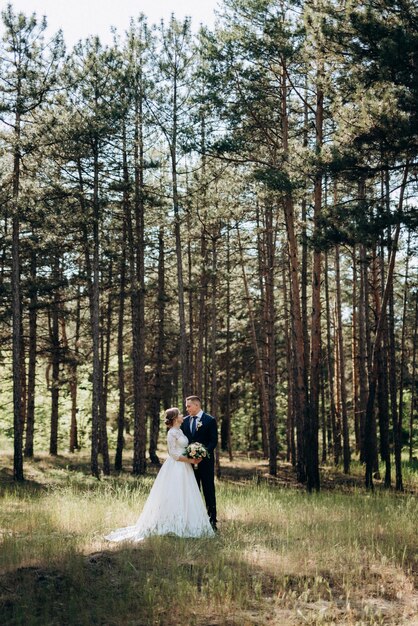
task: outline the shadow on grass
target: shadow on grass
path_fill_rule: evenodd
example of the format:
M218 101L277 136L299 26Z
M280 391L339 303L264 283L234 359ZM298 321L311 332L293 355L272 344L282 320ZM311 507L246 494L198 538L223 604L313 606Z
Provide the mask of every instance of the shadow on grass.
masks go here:
M38 494L40 495L46 492L47 488L45 483L28 478L21 482L15 481L13 475L13 471L6 467L0 468L0 496L3 497L8 492L13 492L17 494L21 492L28 493L34 496Z
M344 621L347 594L345 570L332 572L329 567L313 568L308 572L297 566L287 569L285 563L272 560L269 567L263 556L257 563L245 549L245 541L231 552L229 542L233 534L231 527L227 534L213 539L181 539L173 537L153 537L135 546L123 544L85 556L74 550L45 566L24 567L0 577L0 610L3 626L174 626L181 624L189 626L254 626L269 623L282 626L307 622L313 624L319 607L328 610L343 623L353 623ZM358 619L360 624L397 623L401 621L381 621L385 615L372 611L364 613L363 589L357 598L350 594L349 617ZM385 591L388 611L398 610L397 600ZM263 536L269 529L253 524L245 530ZM372 582L374 591L381 583L377 572ZM296 614L302 610L305 616L298 621Z
M201 624L243 624L228 617L232 604L247 608L260 601L263 594L272 594L273 588L270 576L254 571L246 562L227 558L217 550L217 540L183 540L172 537L154 537L136 547L122 546L115 550L107 550L86 556L77 553L69 554L61 561L47 567L31 567L21 568L0 578L0 606L3 626L82 626L163 625L178 626L181 622L188 625Z

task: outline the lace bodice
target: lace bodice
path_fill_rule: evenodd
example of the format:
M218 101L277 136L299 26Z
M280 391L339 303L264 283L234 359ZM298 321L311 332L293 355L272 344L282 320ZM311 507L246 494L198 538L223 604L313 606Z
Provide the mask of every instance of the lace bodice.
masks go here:
M183 455L188 444L188 439L180 429L172 427L168 432L167 436L167 440L168 452L171 458L177 461L179 456Z

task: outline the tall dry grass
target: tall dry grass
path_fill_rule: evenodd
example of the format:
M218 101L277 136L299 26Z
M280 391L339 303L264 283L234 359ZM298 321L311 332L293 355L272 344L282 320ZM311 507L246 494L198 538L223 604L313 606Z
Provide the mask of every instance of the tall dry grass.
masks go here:
M165 625L194 624L198 625L233 624L239 625L334 624L418 624L418 594L416 589L418 566L418 503L416 495L379 491L372 495L360 488L334 489L308 496L303 490L272 485L263 480L220 480L217 485L220 531L215 539L187 540L171 537L154 537L136 545L109 544L102 537L114 528L135 523L154 479L154 474L139 479L127 474L98 481L87 475L87 459L79 456L79 467L66 455L54 460L42 455L37 461L27 463L29 480L22 486L3 479L0 515L1 546L0 551L0 623L12 625Z

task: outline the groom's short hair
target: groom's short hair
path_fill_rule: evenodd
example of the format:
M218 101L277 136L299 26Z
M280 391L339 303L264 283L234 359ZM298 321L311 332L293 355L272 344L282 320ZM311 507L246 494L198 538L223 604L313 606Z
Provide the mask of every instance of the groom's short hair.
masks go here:
M198 402L201 406L201 400L199 396L195 395L191 395L191 396L186 397L186 403L187 401Z

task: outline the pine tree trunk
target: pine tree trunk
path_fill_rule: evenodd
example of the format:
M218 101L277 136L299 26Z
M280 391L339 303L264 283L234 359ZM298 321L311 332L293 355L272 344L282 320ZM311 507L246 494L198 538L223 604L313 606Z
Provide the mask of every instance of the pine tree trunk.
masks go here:
M412 371L411 384L410 418L409 419L409 460L412 464L413 458L414 419L416 398L416 365L417 349L418 327L418 293L415 293L415 309L413 337Z
M404 385L406 370L406 335L407 321L406 323L409 292L409 274L411 234L409 230L408 234L404 282L403 304L402 311L402 328L401 333L400 356L399 394L398 415L398 438L402 448L402 437L404 408Z
M286 434L286 460L296 466L296 456L294 430L295 424L295 414L294 410L295 406L294 391L294 367L293 369L294 360L292 357L292 336L289 321L290 311L289 313L288 290L287 279L288 259L284 258L282 265L283 299L284 319L284 330L286 349L286 365L287 387L288 392L287 405Z
M326 405L325 386L325 382L324 369L325 368L321 367L320 372L320 390L321 424L322 444L322 448L321 463L325 464L327 460L327 416ZM323 348L321 345L321 361L323 364Z
M207 269L208 265L206 236L204 228L202 228L200 243L201 269L200 274L199 299L199 311L198 328L197 349L195 362L196 364L196 393L201 399L203 396L203 382L204 366L204 341L206 325L206 310L207 288Z
M307 491L320 490L318 445L319 395L320 376L321 332L321 286L322 254L320 249L314 245L312 268L312 296L310 380L309 411L308 425L306 430L307 442L306 448L307 470ZM314 183L314 214L313 218L314 238L319 232L322 207L322 172L318 168ZM320 155L323 139L323 92L321 87L317 86L315 126L316 130L316 152ZM321 79L322 67L320 62L318 70L318 79Z
M308 248L307 225L307 197L308 190L305 188L301 202L301 245L302 249L301 258L301 302L302 324L304 333L305 379L305 388L309 389L309 376L310 364L308 310ZM309 125L307 89L307 84L305 87L304 118L303 135L303 147L307 150L308 142L308 133ZM308 79L306 78L306 84Z
M13 174L13 206L12 229L12 318L13 340L13 413L14 435L14 480L19 481L24 481L23 462L22 395L22 375L21 366L22 332L22 312L20 274L20 231L19 208L20 173L20 154L19 150L20 132L20 115L17 111L15 121L15 144Z
M101 378L100 369L99 340L99 312L100 302L99 279L99 217L98 194L98 174L97 167L95 167L93 198L93 263L91 257L86 221L81 223L84 249L85 267L89 306L91 333L93 349L93 380L92 403L91 456L91 474L99 479L98 449L99 415L100 382ZM80 157L77 162L79 189L79 199L82 215L89 215L85 196L83 172ZM98 161L95 155L95 166Z
M331 322L331 310L329 290L329 278L328 253L325 252L324 257L325 269L324 273L325 293L326 332L327 362L329 405L329 411L328 442L332 442L332 447L335 465L339 464L341 453L341 436L340 432L337 428L337 415L335 398L334 367L335 366L332 347L333 343L332 339Z
M257 276L259 285L260 297L260 308L258 314L255 311L254 320L260 319L258 326L254 323L257 344L260 356L260 377L263 376L263 387L267 395L266 404L266 414L261 413L261 424L263 452L264 458L269 458L269 423L270 419L269 408L269 386L268 363L268 340L267 335L268 319L266 289L267 275L267 271L266 230L267 228L265 216L263 214L264 220L261 219L259 202L256 201L255 211L256 215L256 233L257 249L258 271ZM262 391L260 387L260 396Z
M144 180L143 113L142 108L143 104L142 83L141 92L136 103L134 156L135 162L135 196L134 200L135 212L136 242L136 284L139 291L138 296L138 317L134 332L135 338L135 360L137 361L136 378L134 386L136 396L134 422L134 453L133 470L135 474L144 474L146 467L146 450L147 446L146 435L146 398L145 375L145 235Z
M58 455L58 432L59 410L59 390L60 384L59 380L60 366L60 348L59 325L59 318L60 296L59 291L57 286L59 281L59 257L54 258L53 278L55 285L52 305L50 331L51 358L52 364L51 403L51 424L49 454L54 455Z
M358 371L359 387L359 421L360 443L360 462L365 463L365 414L368 394L367 385L368 376L367 371L367 357L366 334L366 315L367 307L365 283L367 280L367 265L366 254L364 244L360 244L360 288L358 310L358 320L359 324L358 335L358 361L359 367Z
M389 407L388 398L389 392L387 374L387 335L388 331L387 316L385 318L382 339L382 347L377 356L378 361L377 366L378 371L377 378L377 394L380 440L380 453L382 461L385 462L385 487L390 487L391 483L391 466L389 436ZM380 272L378 272L377 261L373 264L373 289L376 319L378 319L381 313L381 297L383 296L384 276L384 254L382 245L380 257Z
M37 289L37 268L35 247L31 249L30 270L30 275L31 287L29 305L29 330L28 361L27 409L26 431L24 456L28 458L32 458L34 453L34 436L35 414L35 393L36 371L37 341L37 308L38 304Z
M353 288L352 293L352 322L351 326L352 330L351 336L352 374L352 386L354 421L356 452L360 452L360 420L359 383L359 365L358 342L358 307L357 284L358 280L357 263L357 249L354 243L352 254L352 269L353 267L352 284Z
M126 223L127 186L125 180L123 205L124 203L124 214L121 245L122 249L119 272L120 278L118 317L117 348L118 372L118 397L119 395L117 426L117 441L114 467L116 471L120 472L122 468L123 449L125 444L124 434L125 422L126 395L125 386L124 347L124 321L126 294L126 242L127 232ZM127 168L126 155L126 151L124 148L124 174L129 180Z
M145 402L145 331L144 308L145 287L144 264L144 185L143 177L144 171L142 113L142 94L138 94L135 106L134 176L134 207L135 229L133 223L130 207L128 207L127 220L129 247L129 259L131 291L132 342L133 360L134 427L134 437L133 474L140 475L145 473L146 465L146 425Z
M94 178L93 199L93 252L92 269L91 304L90 308L91 312L91 322L93 353L93 373L92 410L91 458L91 469L92 475L99 479L100 478L98 456L99 447L100 409L101 382L102 376L100 357L100 254L99 227L100 216L99 197L99 183L98 142L95 138L93 151L94 157L94 170L93 174Z
M218 413L218 377L217 356L216 352L217 348L217 273L217 242L220 235L217 233L212 235L212 247L211 282L211 331L210 342L211 364L211 413L216 417ZM220 479L221 472L218 446L215 450L215 468L216 476Z
M23 447L23 438L25 429L27 414L26 410L27 408L27 387L26 364L26 348L24 338L23 313L22 316L21 339L22 337L21 346L20 358L21 360L21 417L22 445Z
M74 355L69 368L69 381L71 401L71 413L70 436L70 442L69 449L71 453L74 453L75 449L79 449L78 433L77 414L78 410L77 405L78 370L79 350L79 345L81 321L81 298L80 287L78 287L77 294L75 329L74 346Z
M173 86L173 122L172 135L170 143L171 168L172 180L172 195L174 215L174 226L175 242L177 265L177 275L179 315L180 337L180 359L182 378L182 403L184 403L186 397L194 391L191 387L190 374L188 367L189 344L186 326L184 290L182 245L181 234L181 223L179 209L178 178L177 165L178 105L178 93L177 74L175 71Z
M265 234L266 243L265 247L266 251L265 286L266 332L266 346L267 356L266 363L268 380L267 380L269 429L268 433L269 451L269 473L273 476L277 476L277 454L278 448L277 443L276 388L276 347L275 324L274 282L275 264L275 251L273 225L273 211L270 205L266 206L265 219L266 223Z
M206 168L207 161L206 156L206 126L204 112L201 115L201 144L200 148L202 157L202 162L201 177L200 181L202 189L202 198L203 222L200 237L200 279L198 305L197 344L195 362L195 393L201 398L203 397L204 345L204 338L207 326L206 313L206 304L208 285L208 276L207 272L208 262L208 257L206 234L206 229L204 225L206 213L207 197L207 191Z
M195 391L196 388L196 382L197 374L195 365L194 342L194 300L193 277L192 249L190 235L187 236L187 254L188 276L188 320L189 330L187 350L188 369L190 380L190 388ZM191 226L190 213L187 216L187 233L189 234L191 230Z
M333 340L334 354L333 358L334 368L334 391L336 412L335 415L336 425L335 423L336 438L338 442L339 452L339 460L341 455L342 420L341 415L341 407L340 368L340 348L338 340L338 332L336 314L336 302L334 308L333 323L334 333Z
M393 282L388 283L388 278L386 278L389 292L388 295L388 306L389 308L387 316L388 338L389 393L393 434L395 466L395 485L397 490L402 491L403 489L401 458L401 447L399 438L397 402L396 349L394 300ZM385 171L385 184L386 210L389 217L390 215L390 188L389 171ZM389 264L395 248L393 240L389 230L387 238L389 243ZM403 187L401 191L403 194Z
M336 313L337 331L339 351L339 367L340 377L339 381L341 400L341 409L343 440L343 450L344 472L349 474L350 466L350 450L347 405L346 376L345 369L345 361L343 340L342 317L341 279L340 278L340 256L339 245L336 245L335 250L336 287Z
M111 260L109 270L109 282L108 286L109 292L107 303L104 311L101 338L101 352L102 374L100 406L100 445L103 462L103 471L104 475L110 475L110 460L108 447L107 426L107 410L108 388L109 374L110 352L111 334L112 312L112 295L111 291L112 285L113 264Z
M159 460L157 454L157 449L160 421L160 413L162 396L165 330L165 305L166 301L165 286L165 255L164 232L164 227L160 225L158 239L159 243L158 272L158 295L157 300L158 322L155 368L154 387L154 392L151 401L151 414L150 443L149 452L152 463L159 464Z
M221 424L221 447L223 451L227 450L229 454L229 461L233 460L231 437L231 327L230 323L231 311L231 300L230 277L231 268L230 249L230 225L228 221L227 228L226 273L226 308L225 312L226 318L226 335L225 380L225 408Z
M298 482L306 482L306 434L305 430L309 416L309 405L307 388L305 384L305 367L304 332L301 313L300 296L298 250L295 228L295 222L293 198L289 190L284 199L283 204L288 244L290 272L290 304L295 362L296 385L295 394L295 411L297 418L296 426L297 430L297 462L296 467ZM281 86L283 151L286 156L288 152L289 123L287 107L287 92L286 67L283 66Z

